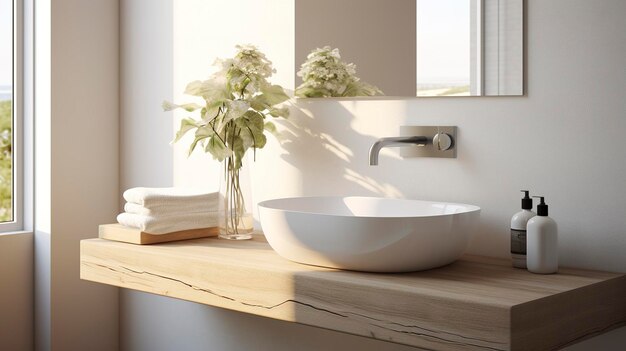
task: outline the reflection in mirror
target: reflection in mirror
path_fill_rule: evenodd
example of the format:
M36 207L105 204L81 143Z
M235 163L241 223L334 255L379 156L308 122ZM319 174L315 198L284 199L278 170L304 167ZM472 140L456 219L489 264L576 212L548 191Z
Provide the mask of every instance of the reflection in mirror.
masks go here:
M375 86L363 81L357 75L355 63L347 63L342 60L338 49L325 46L326 47L314 49L307 57L297 74L303 81L295 90L295 95L299 97L347 97L366 96L383 95L383 92Z
M348 90L352 95L340 92L333 94L298 94L307 97L384 95L391 96L472 96L523 95L523 0L295 0L295 51L296 66L300 73L296 78L296 86L302 86L304 73L301 68L313 51L327 47L338 50L344 63L354 69L358 81L379 89ZM328 80L323 84L333 85Z
M295 66L297 71L313 50L327 46L339 49L343 62L355 64L358 77L363 81L375 86L388 96L404 96L415 95L415 81L406 77L415 77L415 0L295 0ZM296 76L296 86L302 84L301 77Z
M477 77L477 86L476 95L487 95L491 96L504 95L523 95L523 0L471 0L478 13L477 21L482 24L482 31L480 48L482 59L478 60Z
M417 0L416 12L417 62L417 76L416 80L417 90L417 96L465 96L470 95L470 65L475 57L470 54L475 51L476 47L470 44L470 0Z

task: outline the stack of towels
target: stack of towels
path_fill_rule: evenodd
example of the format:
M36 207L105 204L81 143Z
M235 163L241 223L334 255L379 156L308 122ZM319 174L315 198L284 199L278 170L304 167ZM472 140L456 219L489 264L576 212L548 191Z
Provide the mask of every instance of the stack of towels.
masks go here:
M200 192L196 190L176 188L152 188L139 187L126 190L123 194L126 203L124 207L125 212L118 215L116 220L122 225L139 229L143 232L154 234L165 234L179 231L217 226L218 193L212 193Z

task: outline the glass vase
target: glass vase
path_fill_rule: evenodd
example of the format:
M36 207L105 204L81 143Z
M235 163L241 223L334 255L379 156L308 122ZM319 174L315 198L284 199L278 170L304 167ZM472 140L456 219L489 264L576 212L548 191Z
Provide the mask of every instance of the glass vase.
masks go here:
M219 238L234 240L246 240L252 238L253 226L253 218L251 208L251 193L249 171L245 161L240 169L236 169L233 157L229 157L224 160L224 170L221 179L218 211Z

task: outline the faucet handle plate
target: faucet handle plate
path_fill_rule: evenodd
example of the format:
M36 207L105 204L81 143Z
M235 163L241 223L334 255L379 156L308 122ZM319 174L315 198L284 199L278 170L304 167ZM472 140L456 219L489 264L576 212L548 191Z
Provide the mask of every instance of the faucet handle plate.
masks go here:
M456 158L457 140L457 126L400 126L400 136L411 136L420 135L427 136L431 142L427 145L423 147L404 147L400 148L400 156L404 158L421 157L450 158Z

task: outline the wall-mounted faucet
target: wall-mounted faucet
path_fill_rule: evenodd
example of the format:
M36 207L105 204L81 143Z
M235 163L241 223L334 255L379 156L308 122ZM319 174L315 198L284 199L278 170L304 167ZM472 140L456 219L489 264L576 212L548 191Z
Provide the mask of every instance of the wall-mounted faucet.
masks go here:
M400 126L401 137L385 137L378 140L371 146L369 153L369 165L378 165L378 159L381 149L387 147L404 147L401 151L401 156L406 157L431 157L456 158L456 127L451 127L409 126Z
M393 147L406 146L412 144L419 146L423 146L427 145L429 141L427 137L423 136L410 136L406 137L400 136L402 137L387 137L381 138L372 145L369 152L369 165L378 165L378 159L380 150L385 147Z

